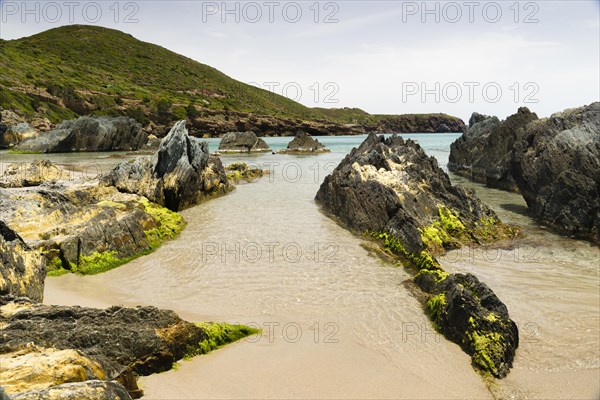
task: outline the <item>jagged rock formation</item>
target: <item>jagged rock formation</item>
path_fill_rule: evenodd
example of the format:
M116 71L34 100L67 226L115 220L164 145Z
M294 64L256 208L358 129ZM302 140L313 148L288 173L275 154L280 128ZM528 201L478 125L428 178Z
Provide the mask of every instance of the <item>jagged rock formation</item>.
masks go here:
M101 178L102 184L113 186L124 193L135 193L145 197L172 210L177 211L197 204L205 198L228 192L230 188L224 169L219 158L209 156L207 143L189 136L184 120L174 125L169 134L163 139L157 152L151 159L138 159L132 162L125 162L118 165L108 174Z
M527 126L527 134L515 142L513 147L512 174L533 216L556 228L561 233L600 242L600 101L590 105L564 111L534 122Z
M42 301L44 292L44 282L46 274L44 259L39 253L32 251L20 236L4 222L0 218L0 295L10 294L16 296L24 296L36 301Z
M0 219L9 223L27 242L30 246L43 252L49 273L75 272L85 274L102 272L122 264L131 258L148 252L157 247L165 240L173 237L184 228L185 222L181 216L136 195L120 193L116 188L99 186L94 183L70 182L60 182L55 185L47 185L20 191L0 190Z
M596 242L600 241L600 102L554 114L549 118L540 119L526 108L520 108L517 113L500 122L494 117L484 117L474 113L469 130L451 146L449 170L495 188L521 192L526 201L533 216L555 228L558 232Z
M218 151L225 153L241 153L264 152L271 152L271 150L264 140L256 136L256 134L250 131L244 132L230 132L224 135L220 143Z
M280 151L280 153L290 153L305 154L329 152L318 140L312 137L305 132L300 132L295 135L293 140L289 143L286 149Z
M517 328L503 305L485 285L470 277L459 274L448 275L433 257L449 248L455 248L467 243L481 243L514 236L517 232L512 228L501 223L495 213L469 191L452 185L448 176L438 165L434 157L428 157L416 142L396 136L387 139L371 134L359 147L354 149L326 179L318 191L316 199L326 213L339 219L343 224L361 233L369 232L383 241L386 248L420 270L415 281L420 288L431 295L426 306L434 323L447 338L459 344L472 358L474 366L497 377L505 377L510 368L518 342ZM474 321L466 330L462 320L454 315L459 302L468 306L461 309L467 321ZM482 318L494 319L484 324Z
M106 117L82 117L75 120L62 122L55 130L40 135L35 138L21 142L15 149L23 152L46 153L81 152L116 151L133 151L142 148L147 141L147 134L142 130L141 125L131 118L123 117L110 118Z
M477 113L473 114L469 122L469 128L465 134L451 145L451 151L448 166L449 170L491 187L512 191L519 191L511 171L512 167L512 150L514 143L526 135L526 127L529 123L538 119L537 115L523 106L516 114L509 116L506 120L501 122L495 117L483 116Z

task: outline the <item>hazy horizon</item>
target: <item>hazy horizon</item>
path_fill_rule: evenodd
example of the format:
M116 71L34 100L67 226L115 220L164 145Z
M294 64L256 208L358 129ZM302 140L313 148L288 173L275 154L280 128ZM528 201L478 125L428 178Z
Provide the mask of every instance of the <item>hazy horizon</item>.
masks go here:
M31 35L64 25L79 24L96 25L124 31L143 41L153 43L211 66L236 79L285 95L307 106L333 108L356 107L373 114L446 113L460 117L466 122L473 111L505 118L524 105L542 117L566 109L600 100L600 4L595 1L492 2L397 2L387 1L259 2L155 1L129 2L20 2L0 0L0 38L9 40Z

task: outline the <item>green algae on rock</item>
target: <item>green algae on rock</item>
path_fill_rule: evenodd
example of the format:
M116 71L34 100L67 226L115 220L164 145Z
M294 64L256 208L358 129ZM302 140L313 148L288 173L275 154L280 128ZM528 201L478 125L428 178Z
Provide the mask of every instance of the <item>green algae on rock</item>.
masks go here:
M475 368L499 378L506 376L511 366L518 340L518 331L505 306L486 285L470 274L447 274L435 258L450 249L472 244L476 245L502 239L509 239L520 233L518 229L502 223L493 211L479 200L472 191L453 186L448 176L438 165L436 159L427 156L417 143L394 135L386 140L383 136L370 135L359 147L352 150L320 187L316 199L326 213L335 217L348 227L361 232L370 232L388 252L397 256L406 265L416 271L415 283L428 296L424 307L436 328L447 338L457 343L471 356ZM477 329L471 327L463 320L465 315L477 321ZM493 336L499 334L502 339L494 342L474 339ZM496 316L494 322L484 318L492 313ZM457 309L457 303L462 305L461 311Z

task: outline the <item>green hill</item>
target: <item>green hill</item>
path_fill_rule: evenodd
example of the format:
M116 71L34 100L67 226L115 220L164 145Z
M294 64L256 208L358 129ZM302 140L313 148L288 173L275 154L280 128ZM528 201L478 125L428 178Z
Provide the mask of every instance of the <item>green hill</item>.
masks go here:
M317 118L317 113L302 105L284 97L237 81L211 67L182 56L156 45L140 41L128 34L115 30L93 26L72 25L49 30L33 36L11 41L0 41L0 106L9 109L16 109L28 116L38 113L47 115L53 122L79 114L112 114L135 109L139 107L145 111L153 110L157 114L170 112L179 117L186 116L185 107L191 103L200 108L256 113L274 116Z
M371 115L357 108L326 109L322 108L309 108L287 98L233 79L215 69L156 45L140 41L128 34L115 30L94 26L72 25L52 29L29 37L8 41L0 40L0 107L15 111L27 120L39 122L38 126L48 126L47 122L56 123L82 115L127 115L137 120L145 126L152 122L159 133L174 120L189 118L198 128L198 134L220 134L231 129L250 129L267 134L289 134L299 130L312 129L313 134L355 134L367 131L438 132L440 126L459 133L465 126L458 118L431 114L400 116ZM341 124L355 124L359 129L349 128ZM318 123L307 127L305 121Z

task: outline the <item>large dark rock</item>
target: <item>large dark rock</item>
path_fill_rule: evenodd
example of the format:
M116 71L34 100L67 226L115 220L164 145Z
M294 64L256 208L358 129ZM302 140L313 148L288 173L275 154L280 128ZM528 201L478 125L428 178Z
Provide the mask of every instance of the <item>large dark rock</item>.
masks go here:
M293 140L289 143L286 149L279 152L284 153L300 153L298 154L307 153L309 154L314 153L318 153L329 152L318 140L312 137L306 132L300 132L295 135Z
M20 236L4 222L0 219L0 295L10 294L16 296L24 296L36 301L42 301L44 292L44 282L46 274L44 258L39 253L32 251Z
M526 127L529 123L538 119L536 114L531 112L527 108L521 107L516 114L509 116L506 120L501 122L495 117L484 116L474 112L469 122L469 128L463 135L452 144L448 167L450 171L457 173L477 182L483 183L490 187L513 191L519 191L512 173L512 149L515 142L525 137Z
M245 132L230 132L224 135L219 146L219 152L230 153L240 153L263 152L271 152L271 150L264 140L256 136L255 132L247 131Z
M154 202L176 211L195 205L208 197L227 192L230 188L223 166L219 158L209 156L208 145L199 139L189 136L184 120L174 125L170 132L162 141L158 150L151 159L138 159L134 161L121 163L100 180L106 185L114 186L120 191L127 193L134 193L144 196Z
M141 125L131 118L123 117L110 118L106 117L80 117L82 118L61 123L55 130L42 134L35 138L21 142L15 149L19 151L43 153L82 152L115 151L131 151L140 149L147 141L147 134L142 129Z
M453 132L457 133L464 132L466 128L463 121L461 119L444 114L407 114L405 115L394 115L384 116L378 119L376 125L376 131L388 133L440 133Z
M358 232L369 232L383 241L384 247L418 269L415 281L420 288L432 296L426 304L432 320L445 336L461 345L466 352L472 356L474 366L497 377L504 377L510 368L518 340L506 308L486 286L469 277L473 284L473 289L464 290L465 279L460 275L448 275L434 258L449 248L459 247L466 243L478 243L515 236L515 230L501 223L495 213L475 196L473 192L452 185L448 176L438 165L435 158L427 156L417 143L394 136L387 139L371 134L359 147L352 150L320 187L316 199L326 213L339 219L342 223ZM467 297L470 305L463 310L467 321L473 320L475 325L471 330L463 329L462 320L454 317L456 298ZM496 309L503 311L492 317L499 321L493 324L479 324L480 320ZM495 306L491 308L485 301L494 297ZM450 316L445 319L438 318L443 312ZM495 338L492 341L480 338Z
M596 242L600 242L600 101L590 105L564 111L534 122L528 126L526 135L515 142L513 149L513 167L511 171L530 210L535 217L556 228L559 232L588 239Z

